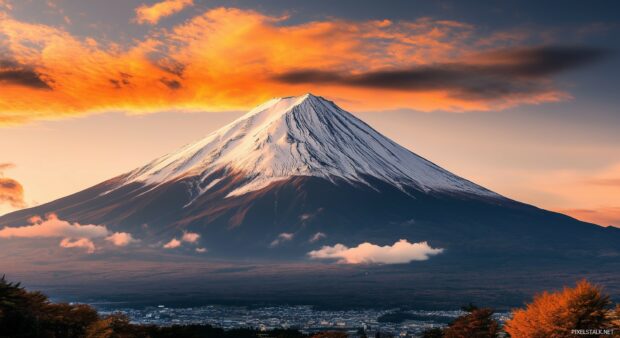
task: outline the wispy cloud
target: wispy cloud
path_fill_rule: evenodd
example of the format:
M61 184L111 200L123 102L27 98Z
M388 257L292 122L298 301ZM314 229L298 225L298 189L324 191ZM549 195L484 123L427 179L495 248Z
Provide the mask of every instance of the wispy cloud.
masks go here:
M555 211L557 211L578 219L597 224L604 226L610 226L620 227L620 207L610 207L601 207L589 209L582 208L564 209L559 209Z
M28 87L35 89L44 89L48 90L52 88L42 79L42 75L30 66L21 65L14 61L10 60L0 60L0 85L16 85Z
M168 242L163 245L163 248L168 249L172 249L180 247L182 245L181 241L175 238L173 238Z
M184 241L186 243L197 244L200 237L200 234L191 232L184 232L180 240L176 238L172 238L171 240L163 245L163 248L168 249L173 249L181 247Z
M6 11L7 12L9 12L13 10L13 6L9 0L0 0L0 18L7 15Z
M10 169L14 168L15 166L15 164L11 163L0 163L0 176L3 176L4 171Z
M7 204L14 208L22 208L26 206L24 199L24 191L23 186L19 182L14 179L10 178L4 178L4 172L5 170L13 168L15 164L9 163L0 163L0 204L6 203Z
M548 209L563 213L581 220L605 226L612 225L620 227L620 163L616 162L596 168L591 167L578 169L563 169L544 171L538 173L527 170L523 171L516 171L512 174L527 189L518 198L526 201L534 194L538 194L544 197L543 205Z
M281 233L270 243L270 247L275 247L283 243L291 240L294 238L294 234L290 233Z
M0 204L5 203L9 204L12 208L22 208L26 206L24 199L24 190L22 185L17 181L13 179L0 177Z
M186 232L185 232L182 237L182 241L190 243L195 243L199 240L200 236L198 233Z
M316 242L326 237L326 234L322 232L316 232L309 240L309 242L312 243Z
M63 248L85 248L87 251L87 253L91 254L95 252L96 248L92 240L87 238L81 238L73 240L74 239L67 238L63 238L65 239L62 239L59 245Z
M426 260L430 257L442 253L443 249L430 247L427 242L411 243L406 240L402 239L391 245L381 246L366 242L352 248L350 248L342 244L337 244L333 246L324 246L320 249L309 252L308 256L313 259L322 259L335 260L339 263L344 264L369 264L373 263L386 264L392 264L407 263L413 261L421 261Z
M276 80L289 84L325 84L372 88L388 90L425 91L446 91L451 97L472 100L486 99L491 100L501 100L505 98L522 96L523 97L547 93L554 95L555 90L546 79L550 76L597 61L609 53L605 50L582 47L536 47L495 51L479 55L476 61L441 63L404 68L390 69L358 73L342 73L309 69L297 70L275 76Z
M130 233L124 232L116 232L112 234L105 238L106 240L112 243L116 246L120 246L122 247L130 245L130 244L139 242L139 240L135 239Z
M594 185L606 187L620 187L620 177L616 178L591 178L586 180L585 182L589 184Z
M148 5L144 4L136 8L136 22L143 24L147 23L150 24L156 24L163 18L172 15L181 11L185 8L193 5L193 0L166 0L164 1L158 2L152 5Z

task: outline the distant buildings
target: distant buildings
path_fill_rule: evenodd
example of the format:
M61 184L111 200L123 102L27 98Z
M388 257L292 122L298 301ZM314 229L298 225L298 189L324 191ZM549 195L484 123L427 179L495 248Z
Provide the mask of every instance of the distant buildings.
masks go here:
M383 332L402 337L410 337L432 327L440 327L460 315L461 311L410 311L420 320L407 320L400 323L379 322L378 318L392 310L375 310L371 309L355 310L328 311L316 310L309 306L275 306L251 308L235 306L222 306L214 305L186 308L170 308L163 305L155 307L148 307L140 309L124 308L102 308L98 310L103 313L108 313L121 311L127 314L133 322L143 324L154 324L163 326L181 324L207 324L225 329L242 328L256 328L263 331L279 328L294 328L307 333L331 330L336 330L346 332L352 337L357 337L361 331L372 337L377 332ZM502 322L507 314L499 313L497 318Z

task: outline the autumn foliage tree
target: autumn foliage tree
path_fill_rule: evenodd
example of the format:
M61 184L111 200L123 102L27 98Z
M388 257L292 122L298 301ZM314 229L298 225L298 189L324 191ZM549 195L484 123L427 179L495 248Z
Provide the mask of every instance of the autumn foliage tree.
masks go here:
M450 324L443 332L443 337L450 338L492 338L497 337L500 331L499 323L492 317L494 311L488 308L477 308L472 306L467 310L471 311L467 314L459 317Z
M327 331L325 332L321 332L314 335L310 338L347 338L348 336L347 334L343 332L331 331Z
M584 280L580 282L573 288L565 288L561 291L553 293L545 292L535 297L532 303L527 305L526 309L518 309L513 311L512 319L505 324L505 330L512 338L575 337L571 330L580 330L613 328L613 323L615 314L611 307L611 302L608 296L604 295L599 287L595 286Z
M613 328L620 329L620 304L616 304L615 310L614 311L611 316L611 325Z

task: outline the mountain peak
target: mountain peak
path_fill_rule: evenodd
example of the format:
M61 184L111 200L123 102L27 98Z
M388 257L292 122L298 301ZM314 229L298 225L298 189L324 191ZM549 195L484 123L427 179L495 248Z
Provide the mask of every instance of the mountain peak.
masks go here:
M390 140L351 114L324 98L308 93L300 96L277 98L265 102L231 123L195 143L187 145L178 151L167 155L131 172L125 176L125 183L138 182L153 185L192 177L198 181L197 185L205 187L203 193L212 185L205 180L213 180L213 173L220 171L238 174L245 177L243 185L230 192L230 197L261 189L275 182L298 176L311 176L333 181L337 179L370 185L365 178L373 177L403 190L407 187L426 192L453 192L492 196L497 195L473 183L452 174Z
M282 97L278 99L291 99L295 100L298 104L307 100L311 101L314 100L321 100L328 101L323 98L323 97L315 95L309 92L306 93L298 96L294 96Z
M310 107L316 107L322 104L333 104L332 102L327 100L322 97L314 95L310 93L298 96L292 96L276 98L269 100L264 103L259 105L237 120L237 121L245 119L258 114L264 113L267 111L274 117L280 116L291 112L294 108L302 105L306 105ZM311 112L316 109L306 109L305 112Z

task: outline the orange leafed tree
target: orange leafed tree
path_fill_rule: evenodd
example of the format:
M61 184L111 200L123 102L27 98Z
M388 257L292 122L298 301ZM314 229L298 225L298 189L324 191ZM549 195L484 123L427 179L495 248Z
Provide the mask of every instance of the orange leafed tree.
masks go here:
M492 317L493 313L493 310L486 308L478 308L472 307L470 313L459 317L446 328L443 332L443 336L446 338L467 338L471 337L484 338L491 338L498 337L499 331L499 323Z
M545 292L535 297L533 302L524 309L513 310L513 318L506 323L505 330L512 338L574 337L570 330L579 329L604 329L612 327L613 313L609 297L603 294L601 288L583 280L578 283L574 288L565 288L561 291L553 293Z

